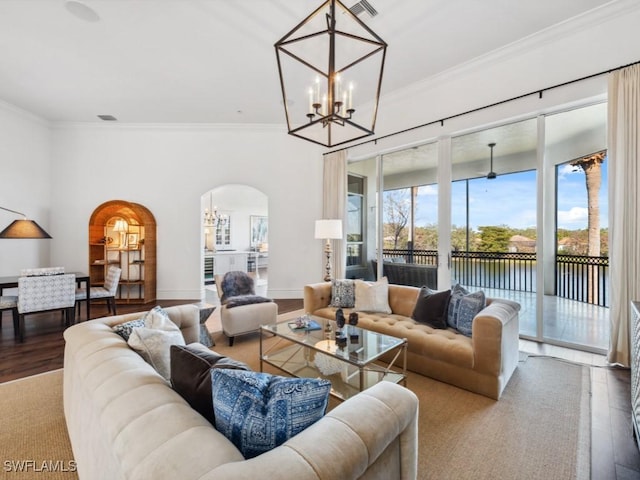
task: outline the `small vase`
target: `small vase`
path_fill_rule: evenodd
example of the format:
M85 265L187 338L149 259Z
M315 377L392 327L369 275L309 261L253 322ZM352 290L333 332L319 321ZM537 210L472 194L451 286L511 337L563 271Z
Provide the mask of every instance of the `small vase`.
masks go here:
M342 309L338 309L337 311L336 309L336 321L338 329L342 329L344 326L346 322L346 318L345 317Z
M353 326L357 325L358 323L359 317L357 312L351 312L349 316L349 324Z

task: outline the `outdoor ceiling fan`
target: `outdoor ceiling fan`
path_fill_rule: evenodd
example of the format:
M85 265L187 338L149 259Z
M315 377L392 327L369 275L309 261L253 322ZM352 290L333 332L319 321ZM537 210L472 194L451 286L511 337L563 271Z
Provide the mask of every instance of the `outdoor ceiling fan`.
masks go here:
M490 179L494 179L498 176L497 175L493 170L493 149L497 143L493 142L488 144L490 148L490 170L487 175L486 178L490 180Z

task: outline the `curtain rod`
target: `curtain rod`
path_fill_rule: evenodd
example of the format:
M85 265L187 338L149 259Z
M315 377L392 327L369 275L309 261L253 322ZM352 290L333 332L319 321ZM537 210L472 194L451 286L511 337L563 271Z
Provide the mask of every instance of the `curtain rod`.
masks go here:
M323 153L323 156L370 143L375 143L379 140L385 139L390 137L440 123L442 127L445 121L487 109L537 94L541 100L543 96L543 92L558 88L583 81L613 72L621 69L640 64L640 60L628 64L589 75L579 78L527 93L523 94L487 105L456 114L437 120L411 127L345 147L327 152Z

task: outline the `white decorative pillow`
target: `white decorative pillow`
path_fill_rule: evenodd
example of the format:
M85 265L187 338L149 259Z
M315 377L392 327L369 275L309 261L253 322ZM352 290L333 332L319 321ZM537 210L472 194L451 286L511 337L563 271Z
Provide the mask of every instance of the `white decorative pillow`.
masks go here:
M173 323L165 312L159 307L155 307L143 317L145 326L136 328L132 331L128 341L129 346L142 356L154 369L168 381L170 381L170 349L171 345L185 345L184 338L178 326Z
M388 302L388 282L387 277L382 277L378 282L371 283L360 280L355 280L355 311L385 313L390 314L392 311Z

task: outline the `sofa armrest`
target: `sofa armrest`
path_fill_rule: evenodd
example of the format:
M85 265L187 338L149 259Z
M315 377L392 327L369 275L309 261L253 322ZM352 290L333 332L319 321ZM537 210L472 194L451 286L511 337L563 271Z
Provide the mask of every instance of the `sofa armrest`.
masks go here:
M331 282L322 282L313 284L305 285L304 290L304 299L303 304L305 313L312 313L318 310L329 306L331 299Z
M402 386L384 380L339 405L321 419L279 447L247 461L224 464L210 472L203 479L230 479L281 478L286 471L286 477L301 480L339 478L357 479L368 473L371 478L395 478L403 480L414 480L417 476L418 444L417 440L418 424L418 399L414 393Z
M474 367L479 371L499 375L505 363L505 355L513 356L513 352L517 353L519 342L518 336L519 334L518 313L520 306L515 302L492 299L482 311L477 314L473 321L472 328L472 337L474 356Z

